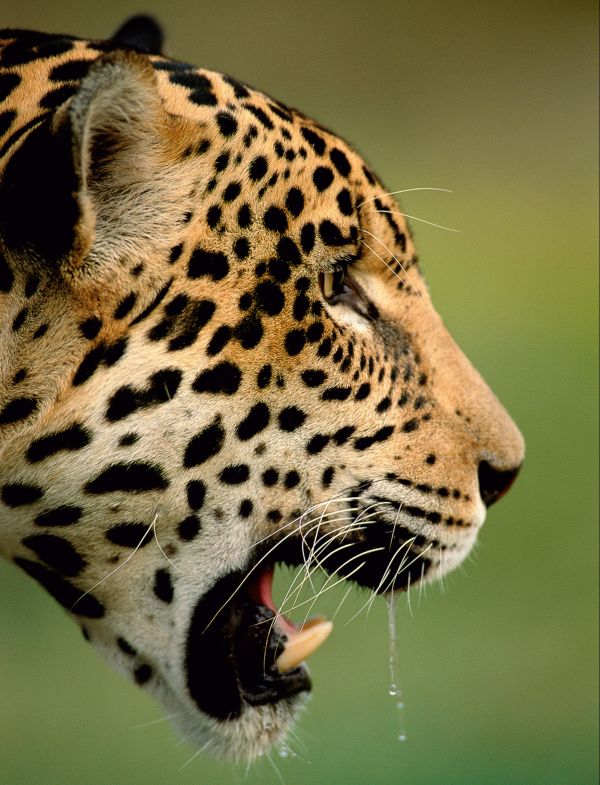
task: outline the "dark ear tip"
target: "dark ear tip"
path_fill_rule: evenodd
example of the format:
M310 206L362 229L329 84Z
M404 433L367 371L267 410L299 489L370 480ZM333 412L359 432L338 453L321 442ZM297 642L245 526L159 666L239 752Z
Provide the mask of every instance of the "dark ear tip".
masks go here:
M162 54L162 49L164 42L164 33L162 27L152 16L146 15L137 15L130 18L121 25L110 40L116 45L134 49L144 54Z

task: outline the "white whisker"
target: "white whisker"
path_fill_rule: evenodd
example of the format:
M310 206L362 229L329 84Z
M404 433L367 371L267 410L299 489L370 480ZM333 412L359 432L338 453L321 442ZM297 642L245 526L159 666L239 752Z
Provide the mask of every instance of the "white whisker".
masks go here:
M400 194L419 191L432 191L448 193L454 193L452 190L444 188L432 187L419 187L415 188L409 188L377 195L377 196L368 198L357 205L357 210L364 205L385 197Z
M461 230L444 226L412 215L410 215L400 211L382 210L375 211L382 214L388 214L399 215L409 219L424 223L437 228L455 233L460 233Z

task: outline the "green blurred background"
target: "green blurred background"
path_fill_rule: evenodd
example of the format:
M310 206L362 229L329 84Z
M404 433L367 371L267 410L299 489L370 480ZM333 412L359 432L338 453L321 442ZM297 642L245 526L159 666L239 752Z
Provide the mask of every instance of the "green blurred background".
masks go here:
M341 608L335 633L311 665L316 689L292 745L298 756L262 761L248 772L198 757L182 769L193 754L160 719L161 710L140 691L107 669L59 607L11 565L0 566L0 785L269 785L273 784L410 785L590 785L597 782L597 233L597 22L594 2L357 2L246 2L136 1L1 0L0 23L105 38L129 13L154 11L168 27L171 55L230 73L307 112L355 143L392 190L429 186L452 188L454 195L431 192L406 194L401 203L407 213L462 230L458 235L413 222L418 249L438 308L456 337L520 424L528 445L527 463L514 489L490 515L472 560L421 599L412 594L412 616L403 597L398 602L399 661L408 741L397 743L398 721L389 688L386 606L343 626L364 599L357 593ZM322 609L335 608L340 594Z

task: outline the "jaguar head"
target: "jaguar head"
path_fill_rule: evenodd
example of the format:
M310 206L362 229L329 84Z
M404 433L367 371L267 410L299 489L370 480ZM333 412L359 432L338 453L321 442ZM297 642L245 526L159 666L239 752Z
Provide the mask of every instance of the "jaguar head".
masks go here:
M299 566L302 581L321 571L383 595L441 577L466 559L489 507L507 491L523 459L523 439L503 408L452 339L432 305L408 227L396 201L351 146L307 117L223 75L135 51L123 40L104 43L9 34L0 63L12 80L6 103L11 120L0 143L0 298L3 380L0 401L1 470L0 541L2 551L45 587L81 623L86 635L115 666L160 699L190 742L224 756L251 759L286 734L311 688L304 660L328 636L332 624L320 617L299 625L278 609L272 597L273 570L278 563Z

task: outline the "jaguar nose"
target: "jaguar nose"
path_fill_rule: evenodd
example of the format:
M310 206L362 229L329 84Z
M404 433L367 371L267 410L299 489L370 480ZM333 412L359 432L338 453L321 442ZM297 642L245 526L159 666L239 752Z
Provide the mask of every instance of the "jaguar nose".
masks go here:
M509 489L513 483L521 467L520 465L515 468L506 470L499 470L493 467L489 462L484 460L479 463L478 472L478 477L480 493L482 500L487 507L489 507L501 498Z

